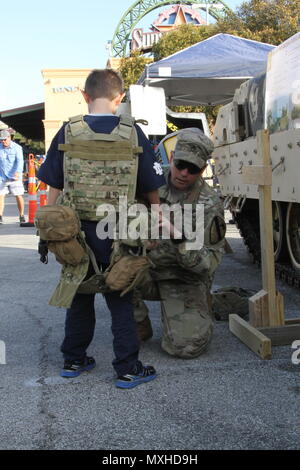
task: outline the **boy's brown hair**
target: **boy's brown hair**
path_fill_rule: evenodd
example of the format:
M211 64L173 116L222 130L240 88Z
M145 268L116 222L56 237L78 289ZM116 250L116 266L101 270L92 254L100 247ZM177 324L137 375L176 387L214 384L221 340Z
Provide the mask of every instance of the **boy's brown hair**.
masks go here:
M84 91L88 94L91 99L94 100L98 98L105 98L111 101L115 98L120 94L124 93L124 84L123 80L121 76L117 71L110 69L94 69L88 76L85 83L85 87Z

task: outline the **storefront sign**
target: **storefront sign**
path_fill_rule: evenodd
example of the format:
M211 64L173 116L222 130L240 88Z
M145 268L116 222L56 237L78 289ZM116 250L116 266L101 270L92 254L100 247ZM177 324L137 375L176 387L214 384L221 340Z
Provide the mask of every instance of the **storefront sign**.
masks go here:
M52 89L53 93L69 93L76 92L80 90L80 87L78 86L60 86L58 87L53 87Z

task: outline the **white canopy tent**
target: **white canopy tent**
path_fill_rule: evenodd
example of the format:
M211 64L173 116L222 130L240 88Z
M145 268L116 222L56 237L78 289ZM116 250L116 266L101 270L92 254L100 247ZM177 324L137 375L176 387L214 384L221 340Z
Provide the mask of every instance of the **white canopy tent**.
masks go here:
M187 48L159 61L148 65L138 83L155 87L162 87L165 92L167 105L218 105L231 101L235 91L245 80L261 74L266 71L267 58L268 54L275 46L226 34L218 34Z

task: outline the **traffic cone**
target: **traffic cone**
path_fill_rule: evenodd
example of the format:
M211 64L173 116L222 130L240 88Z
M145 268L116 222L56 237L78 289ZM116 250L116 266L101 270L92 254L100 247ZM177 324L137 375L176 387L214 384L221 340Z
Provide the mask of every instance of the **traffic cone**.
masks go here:
M41 181L40 180L39 189L39 203L40 207L41 207L47 204L47 184Z
M20 223L20 227L34 227L34 222L35 215L37 208L37 193L36 189L35 166L35 162L33 154L29 154L28 159L28 222L24 223Z

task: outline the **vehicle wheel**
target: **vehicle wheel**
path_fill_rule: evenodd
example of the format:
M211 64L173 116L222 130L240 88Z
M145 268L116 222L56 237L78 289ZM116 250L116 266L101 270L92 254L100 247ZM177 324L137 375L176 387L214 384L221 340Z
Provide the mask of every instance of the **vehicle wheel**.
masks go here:
M300 204L296 203L289 203L287 208L286 225L286 231L287 245L288 251L290 258L292 264L295 269L300 272Z

